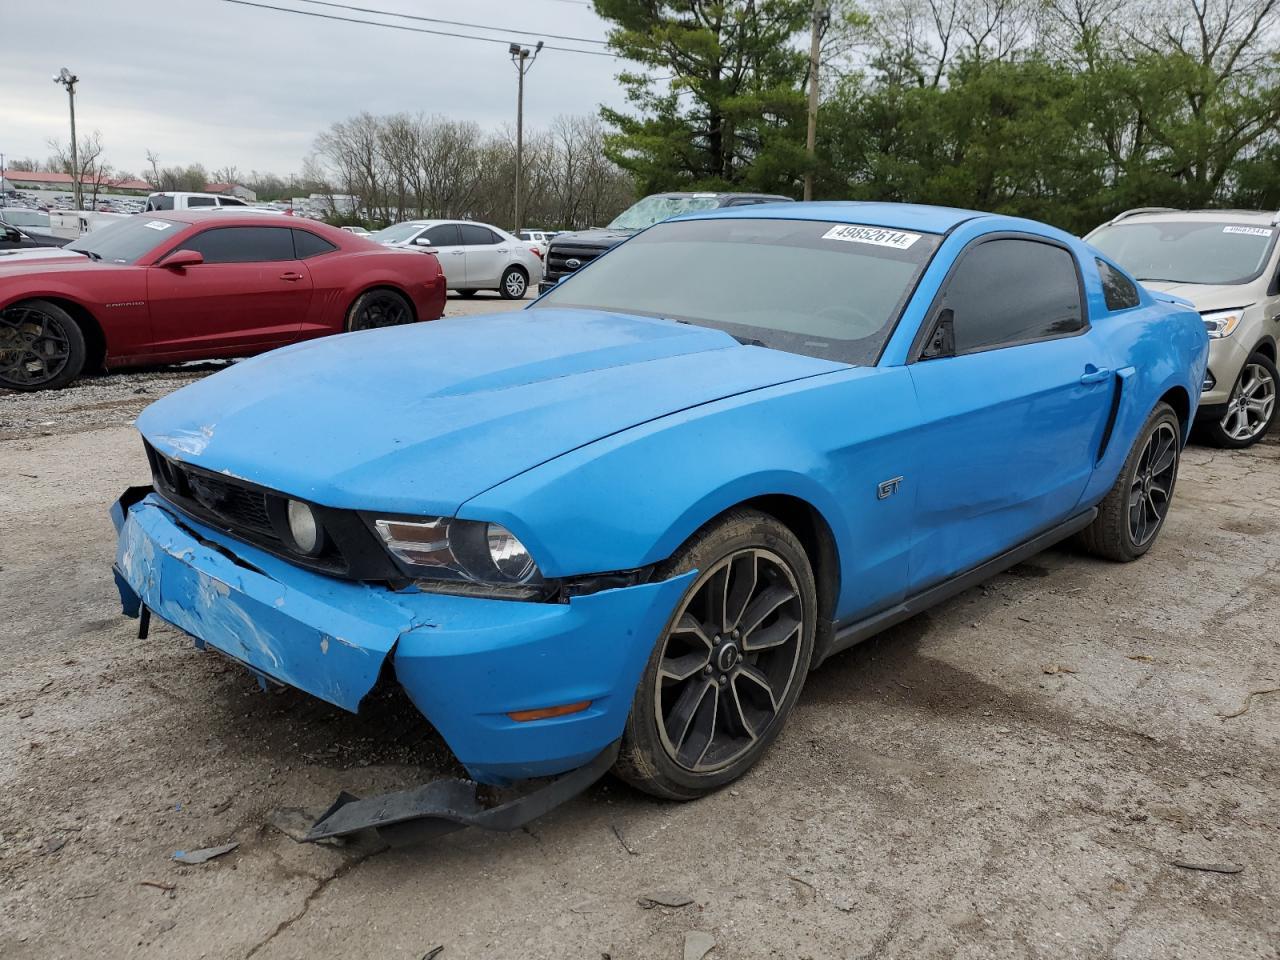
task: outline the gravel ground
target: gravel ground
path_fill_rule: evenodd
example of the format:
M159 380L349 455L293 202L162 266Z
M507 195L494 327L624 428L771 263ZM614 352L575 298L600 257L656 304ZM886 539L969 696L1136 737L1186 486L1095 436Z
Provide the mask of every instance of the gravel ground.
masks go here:
M756 769L733 788L689 806L656 802L610 780L516 834L463 832L417 848L385 849L372 840L340 846L300 846L270 824L280 807L324 808L341 788L365 795L453 771L447 752L401 699L388 694L356 718L289 690L261 693L248 674L160 624L144 642L120 615L109 571L115 542L105 509L123 487L148 479L130 420L145 403L208 370L192 368L100 377L56 394L0 397L0 707L0 956L208 958L678 958L705 933L721 958L1274 958L1280 955L1280 693L1250 693L1280 687L1276 623L1280 613L1280 443L1235 453L1189 448L1169 526L1146 559L1123 567L1055 549L831 661L811 677L788 729ZM235 851L198 867L174 863L173 852L235 842ZM664 891L692 899L685 907L644 907L638 899ZM481 310L481 302L450 301L451 312Z

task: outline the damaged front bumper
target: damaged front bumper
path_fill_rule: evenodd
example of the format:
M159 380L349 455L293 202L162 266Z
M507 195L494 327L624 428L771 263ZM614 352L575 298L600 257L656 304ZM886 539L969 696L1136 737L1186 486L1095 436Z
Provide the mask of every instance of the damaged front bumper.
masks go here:
M477 781L494 784L563 773L589 763L621 736L637 683L656 640L693 574L659 582L611 589L557 603L524 602L435 594L340 580L302 568L187 518L144 488L131 488L111 510L120 539L114 568L125 614L136 617L144 607L192 636L199 647L210 646L244 663L258 675L302 690L355 713L387 663L410 698ZM571 715L521 722L509 714L588 701L591 706Z

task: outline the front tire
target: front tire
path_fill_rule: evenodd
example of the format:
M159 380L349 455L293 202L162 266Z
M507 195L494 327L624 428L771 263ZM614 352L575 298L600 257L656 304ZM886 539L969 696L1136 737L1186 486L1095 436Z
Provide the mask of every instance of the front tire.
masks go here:
M1085 549L1096 555L1119 562L1133 561L1147 552L1157 539L1168 513L1177 477L1181 447L1181 423L1171 407L1163 402L1157 404L1139 433L1114 485L1100 504L1098 516L1079 536Z
M478 291L474 288L470 288L466 289L460 289L456 291L462 298L469 299L474 297Z
M352 304L348 311L344 328L349 332L382 328L413 322L415 318L412 306L403 295L393 290L383 288L367 291L360 295Z
M506 269L501 278L499 292L503 299L514 300L524 299L528 288L528 276L523 269L517 266L511 266Z
M686 800L698 798L738 779L753 766L780 732L800 693L813 655L817 609L814 575L804 549L791 531L774 519L757 511L739 510L694 535L657 573L660 580L695 570L699 571L652 651L634 697L614 773L646 793L667 799Z
M1240 449L1251 446L1266 436L1276 416L1277 386L1280 382L1280 375L1275 364L1264 354L1256 352L1248 357L1234 386L1225 413L1219 418L1204 425L1204 434L1208 441L1221 448Z
M81 373L86 361L87 352L83 333L71 315L54 303L43 300L30 300L11 305L0 313L0 387L21 391L63 388Z

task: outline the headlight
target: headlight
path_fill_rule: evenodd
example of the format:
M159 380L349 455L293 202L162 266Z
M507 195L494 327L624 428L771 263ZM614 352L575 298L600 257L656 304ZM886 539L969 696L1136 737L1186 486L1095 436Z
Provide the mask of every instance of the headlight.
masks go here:
M537 584L542 578L534 560L521 542L503 526L484 522L433 517L411 520L379 518L374 521L374 526L386 547L396 559L414 575L430 580L447 580L509 585Z
M309 556L313 556L319 553L323 545L321 528L311 507L302 502L290 499L287 505L287 519L290 535L298 551Z
M1242 320L1245 307L1225 310L1207 312L1201 313L1209 339L1220 339L1230 336L1237 328Z

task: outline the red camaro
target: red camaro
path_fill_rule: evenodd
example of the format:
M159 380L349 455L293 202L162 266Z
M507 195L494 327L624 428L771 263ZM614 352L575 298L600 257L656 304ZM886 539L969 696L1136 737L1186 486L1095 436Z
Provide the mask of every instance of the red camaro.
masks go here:
M84 370L222 357L243 357L307 338L441 317L445 300L445 279L433 254L391 249L322 223L268 215L186 211L140 214L86 234L59 251L20 252L0 257L0 387L27 391L65 386Z

